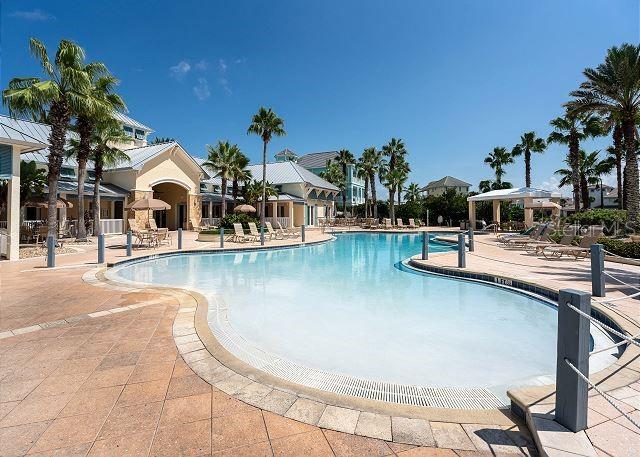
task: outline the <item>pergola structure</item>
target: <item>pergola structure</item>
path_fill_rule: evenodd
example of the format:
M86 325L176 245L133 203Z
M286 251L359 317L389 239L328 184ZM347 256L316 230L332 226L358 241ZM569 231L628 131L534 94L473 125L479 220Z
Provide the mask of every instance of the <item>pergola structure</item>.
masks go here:
M472 227L475 228L476 218L476 203L483 201L492 201L493 205L493 222L500 223L500 207L501 201L524 202L525 227L529 227L533 225L533 214L534 208L546 208L559 212L560 206L558 203L561 197L561 193L527 187L522 188L500 189L487 192L471 196L467 198L468 202L469 218Z

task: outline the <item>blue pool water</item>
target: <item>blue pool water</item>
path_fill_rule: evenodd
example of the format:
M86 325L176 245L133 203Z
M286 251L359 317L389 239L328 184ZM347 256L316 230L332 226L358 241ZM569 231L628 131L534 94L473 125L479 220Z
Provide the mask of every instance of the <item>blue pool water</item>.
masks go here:
M335 241L301 248L256 252L170 256L123 266L111 273L125 280L193 288L212 299L220 298L227 304L229 323L249 344L280 357L312 368L383 381L427 386L486 387L503 395L507 387L546 381L555 371L556 333L556 310L546 303L521 294L482 284L402 270L398 262L421 251L421 236L414 234L340 234ZM431 242L430 253L451 250L449 246Z

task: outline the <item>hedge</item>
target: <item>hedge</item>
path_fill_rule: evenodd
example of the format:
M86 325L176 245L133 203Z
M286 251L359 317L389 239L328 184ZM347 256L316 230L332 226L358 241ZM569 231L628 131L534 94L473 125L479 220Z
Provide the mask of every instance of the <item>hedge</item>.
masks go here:
M640 259L640 242L623 242L625 241L609 238L603 237L598 240L599 243L603 245L605 250L610 252L616 255L629 258Z

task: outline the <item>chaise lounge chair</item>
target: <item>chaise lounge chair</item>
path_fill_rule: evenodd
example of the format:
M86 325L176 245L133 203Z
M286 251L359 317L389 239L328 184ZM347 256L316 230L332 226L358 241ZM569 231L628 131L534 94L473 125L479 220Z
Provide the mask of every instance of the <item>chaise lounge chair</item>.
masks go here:
M248 241L255 240L255 237L245 234L241 223L235 223L233 224L234 230L234 234L228 239L231 241L238 242L242 243Z
M415 223L414 219L412 218L410 218L409 221L408 228L412 229L416 229L419 228L419 225Z
M543 256L548 259L556 259L560 258L564 255L570 255L574 256L576 260L589 257L591 245L597 242L598 238L602 237L602 226L598 229L592 227L588 234L584 235L577 246L545 247L542 251Z
M257 225L253 222L249 222L248 225L250 233L250 235L254 237L257 241L261 239L261 234L257 227ZM268 232L264 234L265 238L265 240L270 240L272 235Z
M523 246L529 254L540 255L545 248L550 248L571 246L579 230L579 226L570 226L562 229L563 234L561 238L557 243L551 240L545 241L532 241Z
M396 224L398 229L403 230L408 229L409 227L404 225L403 221L401 218L397 218L396 220Z
M279 229L275 231L271 223L272 222L265 222L265 225L269 234L272 239L283 239L285 238L285 234L283 230Z

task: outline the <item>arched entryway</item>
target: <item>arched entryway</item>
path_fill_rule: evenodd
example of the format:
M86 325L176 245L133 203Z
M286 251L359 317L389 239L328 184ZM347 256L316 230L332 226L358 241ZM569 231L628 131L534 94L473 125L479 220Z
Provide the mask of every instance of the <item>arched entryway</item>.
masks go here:
M153 198L159 199L164 201L170 205L171 209L164 211L155 211L153 216L156 222L159 227L166 227L170 230L176 230L179 228L187 229L189 225L188 198L188 187L180 183L174 182L168 182L160 182L152 186L153 194Z

